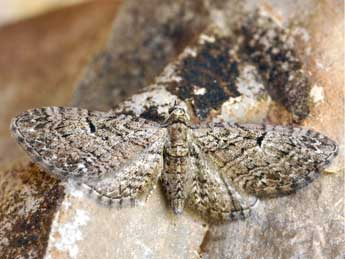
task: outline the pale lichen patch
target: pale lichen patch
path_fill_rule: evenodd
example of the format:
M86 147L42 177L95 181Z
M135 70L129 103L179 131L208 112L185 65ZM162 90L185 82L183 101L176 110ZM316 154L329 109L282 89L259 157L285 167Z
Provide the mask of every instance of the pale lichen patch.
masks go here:
M305 28L301 27L297 27L293 29L292 34L296 36L299 36L305 43L309 42L310 38L310 34L309 33Z
M194 48L188 47L186 47L184 51L181 55L181 56L186 57L188 56L195 57L197 56L197 52Z
M162 84L169 83L173 81L177 83L183 80L181 77L176 74L176 68L174 64L171 64L167 65L160 77L157 80L157 84Z
M89 214L85 211L77 208L74 212L74 216L70 218L70 221L63 223L59 221L60 214L58 213L53 223L49 243L50 243L49 247L54 248L59 251L67 253L70 258L77 258L79 251L77 242L83 239L82 233L80 228L86 225L90 219ZM49 257L53 252L52 250L48 252L47 257Z
M325 97L324 96L324 92L323 87L316 84L314 84L310 92L310 97L312 98L313 102L317 104L323 102Z
M226 121L231 122L249 122L262 123L266 117L268 113L271 100L263 84L263 82L258 73L255 67L251 65L244 65L240 70L240 74L236 81L237 88L241 95L237 97L230 97L228 101L224 102L221 108L220 118L215 119L217 120L222 118Z
M154 90L135 95L130 99L122 104L120 106L115 112L123 113L130 112L137 116L143 116L143 117L147 116L150 109L155 109L154 114L151 114L152 118L155 115L162 117L166 117L169 113L169 109L173 106L175 102L179 102L176 96L167 91L165 88L157 86ZM187 109L186 105L182 102L180 105Z
M67 193L68 193L72 196L78 198L83 198L85 196L83 192L78 188L76 188L74 183L72 182L74 181L70 181L66 183L65 186ZM65 203L64 201L63 206Z
M203 87L202 88L195 86L194 85L194 89L193 91L194 95L204 95L207 91L207 89Z
M207 42L212 43L214 43L216 40L214 36L205 34L201 34L203 35L200 35L199 40L200 44L203 44Z

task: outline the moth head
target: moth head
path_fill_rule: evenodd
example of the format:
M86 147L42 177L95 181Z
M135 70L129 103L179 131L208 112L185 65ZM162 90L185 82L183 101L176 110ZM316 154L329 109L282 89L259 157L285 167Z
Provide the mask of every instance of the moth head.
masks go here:
M190 119L185 109L175 103L175 105L171 108L169 110L169 115L167 121L168 124L179 122L183 123L188 124Z

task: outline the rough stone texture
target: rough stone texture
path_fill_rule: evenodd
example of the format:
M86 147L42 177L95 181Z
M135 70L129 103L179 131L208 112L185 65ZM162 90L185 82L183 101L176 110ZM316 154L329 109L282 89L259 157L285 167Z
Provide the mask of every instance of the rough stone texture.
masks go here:
M10 136L8 126L12 117L20 112L37 106L60 105L66 105L71 102L74 85L79 78L84 67L92 56L102 48L109 33L114 13L117 7L116 2L101 1L97 3L93 3L70 7L28 20L0 28L0 79L1 91L0 114L0 140L1 144L0 151L0 163L6 163L23 154L17 147L14 140ZM75 14L80 12L80 16Z
M299 57L307 76L311 90L306 104L305 93L302 100L310 110L302 125L322 132L338 142L341 149L338 158L331 167L337 174L325 175L308 187L293 195L276 199L262 201L257 207L256 213L249 219L220 226L209 226L209 231L204 235L208 227L199 220L187 213L178 218L172 215L160 193L155 192L144 207L120 211L110 210L100 207L77 191L70 187L59 211L55 216L48 247L48 258L88 258L94 255L107 257L155 258L164 256L166 258L189 258L198 257L196 250L206 258L251 258L255 257L276 258L343 258L344 214L343 202L344 184L343 173L339 172L343 167L344 147L343 80L343 41L343 4L330 1L307 0L294 2L270 0L259 3L265 12L284 28L296 38L295 55ZM288 102L265 101L263 112L260 111L260 99L256 98L258 93L269 99L267 92L261 89L267 86L267 78L256 69L261 65L239 48L235 49L240 55L235 59L238 65L238 77L232 81L241 96L229 95L216 105L207 109L207 119L221 119L259 122L265 120L275 123L291 123L294 111ZM84 81L78 89L76 102L86 107L104 109L116 105L123 97L119 97L114 94L115 81L122 82L119 89L126 89L127 82L142 82L131 86L141 88L151 81L160 71L191 39L187 33L186 40L179 39L182 45L177 48L170 47L165 54L157 57L159 66L154 64L152 58L143 58L147 64L132 58L123 71L150 71L147 78L139 73L137 78L125 77L115 64L117 60L110 58L109 65L102 66L107 59L99 58L100 64L92 63L86 72ZM166 90L181 74L184 58L192 57L182 54L145 92L136 95L119 107L148 118L159 119L155 107L165 106L162 112L176 99L174 93ZM199 20L204 27L211 19L227 37L231 37L234 28L246 19L238 1L200 1L209 14ZM115 37L128 29L125 14L136 3L128 1L122 12L122 19L115 21L114 30L118 27L118 33L114 34L104 55L115 45ZM136 38L130 33L133 37L117 38L122 45L128 43L128 48L125 53L135 53L135 48L141 45L142 39L139 33L139 43L131 45L129 42ZM186 84L187 97L193 105L193 100L197 100L204 91ZM147 16L151 17L153 12L138 12L149 7L143 6L136 7L140 10L130 14L140 21ZM246 10L252 10L257 1L241 1ZM151 57L156 54L157 48L146 48L142 54ZM152 6L150 10L166 5L164 0ZM169 21L174 22L179 13L173 11ZM198 14L195 10L186 8L182 12ZM194 120L206 119L196 112ZM254 85L240 92L240 88L249 84ZM142 36L146 30L150 31L150 26L142 28ZM198 111L203 106L197 105L191 110ZM196 48L202 48L196 39ZM101 84L92 84L99 78ZM253 108L249 109L247 103L251 104ZM166 43L172 38L166 37ZM198 60L198 56L189 60ZM148 101L148 106L142 101ZM182 31L191 31L187 28Z
M40 170L31 163L29 166L19 165L6 171L1 171L0 192L1 201L0 206L0 254L1 258L38 258L44 256L47 245L50 228L53 217L56 212L57 208L63 197L63 188L59 185L57 180Z
M65 105L70 102L73 91L73 85L78 78L83 67L88 61L89 57L99 50L104 43L117 7L116 3L107 1L96 2L67 8L15 24L0 28L0 83L1 87L0 118L0 238L0 258L42 258L47 246L52 220L64 194L62 187L58 185L58 181L27 162L28 158L18 147L10 135L8 126L12 117L24 110L34 107L52 105Z
M287 1L267 1L260 5L276 25L278 36L288 37L294 41L292 52L286 53L293 56L292 61L298 56L297 65L292 65L293 75L303 73L298 82L289 83L289 79L283 72L281 80L277 82L279 91L266 83L276 79L269 74L275 73L275 63L261 71L262 78L253 82L263 84L277 102L272 102L268 116L260 119L274 123L291 123L306 118L302 125L316 129L335 139L341 147L339 156L329 170L337 173L331 176L326 175L308 187L294 195L280 198L262 201L253 216L247 220L221 226L212 226L202 242L199 252L206 258L251 258L255 257L278 258L339 258L343 257L344 245L342 238L344 234L343 184L343 176L344 130L343 104L342 73L343 65L339 56L343 57L342 47L343 41L341 20L343 13L335 10L341 10L334 2L300 1L294 4ZM175 62L166 68L160 78L143 93L135 95L118 108L122 112L133 112L138 115L160 121L156 108L166 107L161 112L165 113L167 108L176 98L176 88L171 87L169 92L166 87L181 79L180 67L185 56L193 57L193 46ZM236 8L223 8L219 7L210 10L212 20L225 32L245 19L238 14L231 16L232 12L236 12ZM242 45L239 51L241 65L247 62L260 70L260 66L265 63L250 56L253 51L244 49ZM233 106L224 106L229 103L240 105L242 101L236 102L230 95L229 99L224 98L220 114L233 114ZM187 90L187 96L179 95L180 98L187 100L196 100L192 93L199 90L187 84L182 90ZM254 118L247 117L248 113L236 117L242 121L250 121ZM258 53L267 58L275 57L264 49ZM252 1L246 1L246 8L251 9ZM283 93L283 99L277 98L278 91ZM284 80L289 87L284 89ZM219 105L208 110L219 109ZM327 29L331 27L335 27L331 32ZM228 1L229 5L237 3ZM199 59L197 54L193 61ZM227 121L234 118L228 116ZM307 86L301 90L301 86Z
M293 37L289 31L282 27L269 16L261 16L258 14L253 16L238 29L238 33L242 36L239 43L241 51L247 60L254 61L260 73L265 80L266 87L273 99L283 104L291 112L296 122L307 117L309 113L309 103L308 103L310 88L307 75L303 69L303 65L302 60L297 56L296 43Z
M93 110L104 110L112 108L119 104L125 97L134 93L151 83L168 62L172 60L188 45L193 45L199 33L215 23L224 35L220 35L223 43L213 47L221 49L210 49L207 43L201 44L198 59L193 61L186 59L182 65L185 69L178 74L185 79L184 85L176 89L175 85L166 88L184 100L188 99L192 104L197 116L201 119L206 119L212 110L219 110L222 104L230 97L239 97L239 92L235 88L236 81L242 80L238 77L241 68L248 72L248 65L256 67L250 69L252 73L259 74L260 79L272 98L291 112L291 119L297 122L306 117L309 112L309 96L310 86L297 45L294 35L269 15L262 15L255 12L250 0L245 5L245 9L251 16L247 19L248 14L243 14L243 6L236 1L211 2L199 0L193 3L161 1L159 3L145 2L139 7L136 2L128 1L124 4L118 17L114 22L112 35L105 50L99 53L88 67L77 89L73 104ZM195 94L195 85L206 90L206 94ZM217 53L210 59L208 52ZM229 66L225 68L225 60L229 61ZM208 77L208 73L212 74L213 81ZM202 72L201 78L196 75ZM210 71L203 72L205 68Z
M336 173L330 175L326 174L308 187L294 195L275 199L262 201L253 216L247 220L220 227L212 227L205 239L202 248L205 258L340 258L344 257L345 246L344 241L344 138L344 94L343 83L344 79L343 46L344 42L343 3L332 1L298 1L293 3L289 1L267 1L264 6L268 12L279 17L283 25L289 26L292 33L300 39L300 51L304 52L304 66L310 76L311 88L310 94L312 105L309 115L303 123L303 126L319 130L336 140L340 147L340 154L329 170ZM274 108L268 119L274 123L282 122L281 113Z
M145 204L140 207L117 210L98 205L95 201L84 196L83 193L71 186L67 188L68 192L54 221L50 235L49 244L46 257L51 258L172 258L192 258L197 256L199 246L207 229L207 225L190 217L177 217L167 205L161 191L156 190Z
M186 45L203 30L208 22L208 11L202 1L186 1L182 0L174 1L148 0L139 2L131 1L125 1L118 16L114 21L112 33L106 49L99 53L88 67L75 95L74 104L81 107L93 110L108 110L121 102L127 97L151 83L156 76L161 72L167 63L175 58Z
M231 49L232 39L218 31L221 28L210 28L204 33L200 34L196 42L185 49L174 62L170 63L153 84L146 88L144 92L137 94L120 104L115 111L119 113L133 114L144 118L161 122L167 117L169 108L173 106L176 100L183 100L190 109L190 115L195 124L208 120L215 120L240 121L244 118L246 122L260 122L267 116L271 100L264 86L263 81L256 68L245 60L239 60L237 51Z

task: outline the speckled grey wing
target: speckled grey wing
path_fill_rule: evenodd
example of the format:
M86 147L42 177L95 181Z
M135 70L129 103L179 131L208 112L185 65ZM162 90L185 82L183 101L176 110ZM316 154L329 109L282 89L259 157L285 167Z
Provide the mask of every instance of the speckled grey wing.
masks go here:
M219 123L208 127L194 129L193 134L197 145L224 175L228 179L234 184L251 194L258 196L268 197L272 197L291 193L306 185L318 176L320 172L332 159L337 153L337 147L336 143L324 135L308 129L278 126L260 125L249 125L223 124Z
M34 161L50 172L62 179L71 179L101 201L110 205L114 203L121 205L128 201L132 203L146 196L150 190L156 183L162 168L162 153L166 130L161 128L158 124L142 119L126 115L117 116L110 112L106 113L100 112L90 112L84 109L56 107L48 107L30 110L21 114L12 120L11 129L19 144L24 148Z
M250 215L251 207L255 205L257 199L245 193L240 193L233 185L214 165L195 143L191 143L191 152L189 156L188 166L190 177L191 187L187 201L187 206L199 212L203 217L212 222L218 222L242 219Z

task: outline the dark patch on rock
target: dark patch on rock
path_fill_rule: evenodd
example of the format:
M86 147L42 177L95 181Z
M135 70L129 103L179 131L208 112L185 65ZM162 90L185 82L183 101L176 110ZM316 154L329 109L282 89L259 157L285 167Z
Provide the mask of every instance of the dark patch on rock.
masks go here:
M147 107L147 109L139 116L145 119L157 122L163 122L165 119L165 117L158 113L158 108L155 106L149 106L151 107Z
M27 167L19 167L2 173L2 180L0 183L0 220L2 227L0 225L0 231L2 243L0 246L0 258L15 258L19 257L28 258L43 258L48 243L48 238L54 214L64 195L63 187L59 185L59 181L51 177L46 173L37 168L32 162ZM14 176L16 180L12 179Z
M247 59L256 65L265 82L266 87L269 93L274 100L284 105L293 115L294 120L297 122L307 117L309 113L309 93L311 88L307 75L303 69L303 63L297 53L295 43L293 37L289 34L287 29L281 27L269 17L260 15L259 13L256 13L242 24L236 34L241 35L241 40L239 44L240 48L240 54L243 58Z
M307 117L309 113L309 100L310 84L306 73L303 69L303 62L298 55L297 46L294 42L294 38L289 34L289 30L281 27L272 19L257 12L237 21L230 29L231 33L227 34L219 28L209 27L204 33L200 34L198 40L183 51L179 56L161 75L152 86L155 87L160 86L185 102L195 113L190 115L199 121L209 119L215 114L219 113L221 106L231 98L240 97L243 92L239 81L245 77L241 70L244 66L251 65L255 66L256 72L260 77L260 84L263 83L273 100L281 105L290 112L294 121L298 122ZM174 35L182 35L178 26L171 27L167 23L160 28L172 39ZM141 105L146 110L142 117L157 121L159 114L145 103ZM151 48L153 43L146 42L145 46ZM254 79L246 78L250 81Z
M183 100L187 100L192 98L192 103L195 113L199 119L206 119L212 109L219 109L223 102L227 101L231 97L236 97L240 95L236 87L236 78L239 76L238 63L235 58L231 53L231 43L230 38L225 37L223 38L219 37L213 42L206 41L202 44L197 45L196 50L196 56L190 55L183 59L177 68L177 75L182 78L182 81L177 84L172 84L168 86L168 90L176 95ZM202 90L202 92L198 94L198 90Z

